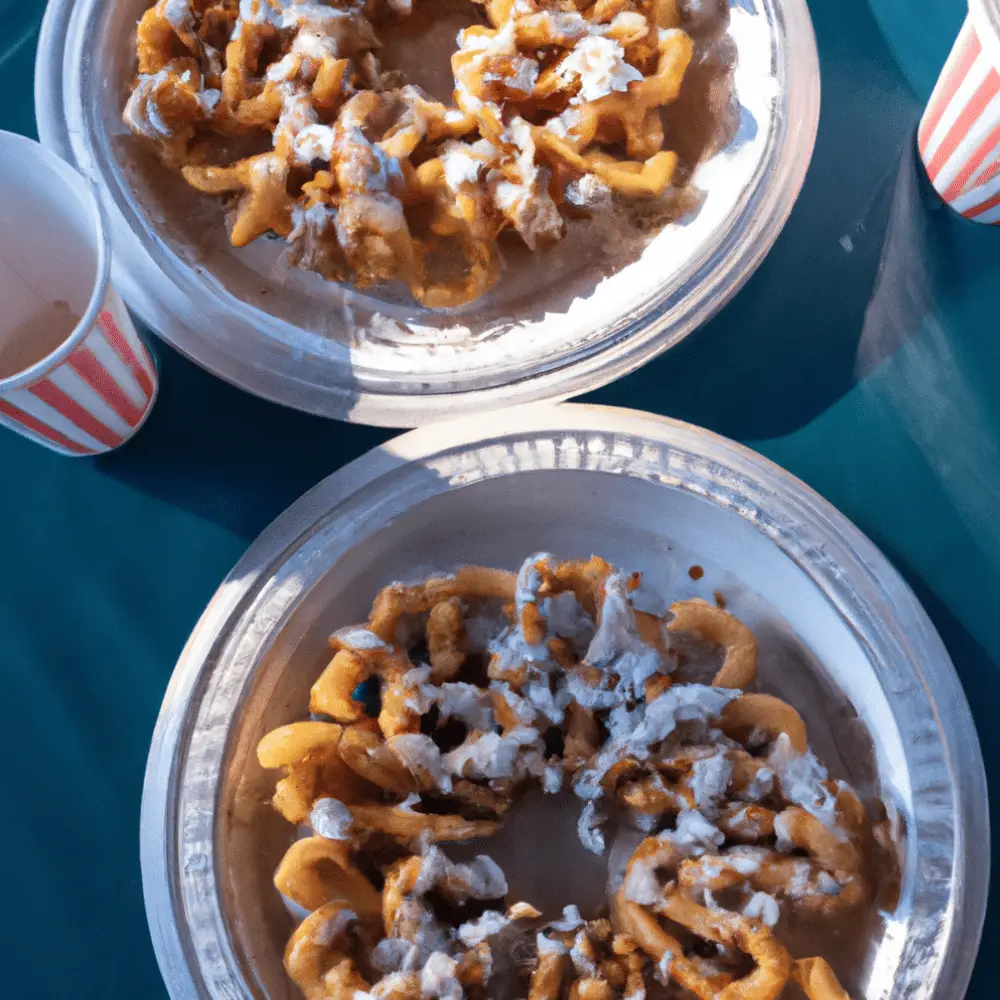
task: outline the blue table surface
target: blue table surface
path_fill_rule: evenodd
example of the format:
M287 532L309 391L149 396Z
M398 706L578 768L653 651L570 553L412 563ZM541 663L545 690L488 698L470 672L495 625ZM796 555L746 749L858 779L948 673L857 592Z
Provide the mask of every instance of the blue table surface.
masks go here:
M1000 231L966 222L942 207L928 187L913 154L915 125L965 12L961 0L816 0L812 7L823 73L823 109L816 152L801 198L771 254L740 294L701 331L639 372L586 398L680 417L747 443L800 476L847 514L889 555L922 600L951 653L975 715L990 777L995 830L1000 795L1000 451ZM0 430L0 703L7 705L7 746L21 750L0 785L0 856L7 858L3 996L41 998L164 997L144 919L137 848L140 793L150 734L175 657L218 583L261 529L306 488L389 436L389 432L319 420L243 395L161 346L162 393L150 421L132 444L99 460L66 460ZM31 88L35 44L43 9L40 0L0 0L5 41L0 46L0 127L35 136ZM995 977L981 959L969 997L995 1000ZM994 895L983 955L1000 942L1000 918Z

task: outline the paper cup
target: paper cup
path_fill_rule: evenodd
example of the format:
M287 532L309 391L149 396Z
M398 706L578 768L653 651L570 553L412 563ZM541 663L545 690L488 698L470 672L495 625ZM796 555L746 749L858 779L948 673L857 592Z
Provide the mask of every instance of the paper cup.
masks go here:
M918 144L930 181L941 196L951 207L969 219L986 224L1000 224L1000 3L996 0L969 0L969 12L923 116L918 130Z
M22 136L0 131L0 217L4 234L0 247L0 424L65 455L94 455L109 451L130 439L147 418L157 394L158 378L152 356L140 338L120 298L109 282L111 249L96 198L85 180L56 155Z

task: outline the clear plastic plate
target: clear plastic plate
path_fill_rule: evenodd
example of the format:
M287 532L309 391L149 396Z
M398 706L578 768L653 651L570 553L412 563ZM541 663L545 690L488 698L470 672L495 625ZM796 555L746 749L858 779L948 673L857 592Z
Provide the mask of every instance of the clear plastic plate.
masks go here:
M305 495L262 534L220 588L186 646L168 689L152 743L143 798L141 843L144 890L152 937L173 1000L292 1000L297 997L282 968L282 951L293 924L270 879L294 832L269 806L275 775L259 769L253 749L268 729L304 716L310 686L328 660L328 633L365 617L374 594L384 583L471 562L515 568L526 553L547 549L567 558L599 553L626 569L643 571L645 586L669 599L720 593L760 638L762 687L786 696L804 715L816 752L869 801L880 797L899 818L902 888L896 911L874 914L854 956L837 956L853 1000L960 1000L968 983L982 926L988 880L988 807L983 763L967 704L947 653L912 593L875 547L840 514L793 477L746 449L702 430L633 411L565 405L518 408L491 417L488 434L456 421L403 435L338 471ZM538 826L519 831L520 884L533 902L542 889L536 861L558 850L561 862L545 869L575 872L574 833ZM591 866L566 891L568 903L596 877ZM697 583L687 573L694 563L705 569Z
M121 124L121 113L134 73L134 27L150 0L50 0L42 30L36 69L36 107L41 140L93 178L110 220L115 254L114 282L140 317L178 350L221 377L259 395L310 412L365 423L408 427L464 413L580 393L620 377L682 339L723 305L743 284L771 247L797 198L813 149L819 113L819 72L815 41L805 0L718 0L736 57L731 141L697 169L693 182L706 196L697 213L665 228L654 238L599 236L584 224L544 257L514 259L495 292L461 310L435 313L383 295L365 294L280 265L281 241L263 239L239 251L228 245L220 206L165 170ZM730 105L706 87L698 106ZM444 19L450 40L456 24Z

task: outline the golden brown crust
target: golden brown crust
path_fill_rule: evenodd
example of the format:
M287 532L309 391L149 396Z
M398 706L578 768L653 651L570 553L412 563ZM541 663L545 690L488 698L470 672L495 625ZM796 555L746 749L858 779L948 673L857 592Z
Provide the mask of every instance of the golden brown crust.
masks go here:
M750 630L731 614L700 600L674 602L669 609L674 618L666 626L671 635L690 634L701 642L719 646L724 652L726 658L712 682L714 686L743 689L749 687L756 678L758 649L756 638Z
M732 738L744 743L755 731L762 733L769 743L783 733L788 736L792 746L798 753L804 753L808 748L807 727L798 712L786 702L767 694L751 693L742 695L730 703L722 713L721 722L723 731Z
M815 957L796 961L793 971L793 977L809 1000L850 1000L829 964L823 958Z

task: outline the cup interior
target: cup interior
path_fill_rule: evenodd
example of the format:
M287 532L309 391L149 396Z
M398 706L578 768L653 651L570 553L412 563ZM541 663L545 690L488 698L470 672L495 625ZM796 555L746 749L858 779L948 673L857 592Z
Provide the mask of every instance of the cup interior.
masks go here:
M0 216L4 221L4 236L0 250L0 382L24 372L60 348L71 337L90 307L101 269L100 229L96 203L82 179L39 145L21 137L0 133Z

